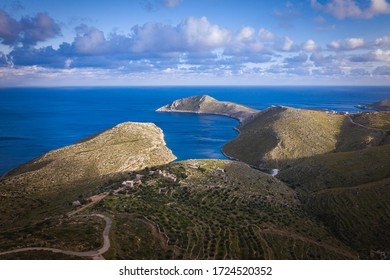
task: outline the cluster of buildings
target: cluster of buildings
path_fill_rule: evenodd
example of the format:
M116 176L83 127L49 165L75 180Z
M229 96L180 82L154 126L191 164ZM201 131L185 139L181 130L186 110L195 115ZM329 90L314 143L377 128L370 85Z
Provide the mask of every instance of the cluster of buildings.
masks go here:
M149 171L149 175L156 175L168 181L175 182L177 181L177 177L173 174L172 174L165 170L158 170L160 169L153 171ZM142 184L142 179L143 179L145 175L140 174L136 174L135 179L133 180L127 180L122 182L122 186L132 188Z

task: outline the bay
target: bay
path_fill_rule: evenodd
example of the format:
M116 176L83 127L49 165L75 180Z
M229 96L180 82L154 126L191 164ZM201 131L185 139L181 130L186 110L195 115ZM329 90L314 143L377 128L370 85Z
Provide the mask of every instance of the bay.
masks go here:
M358 112L356 105L368 104L390 97L390 87L205 87L196 86L192 87L78 87L56 88L0 88L0 174L3 174L15 167L48 151L71 144L85 137L126 121L143 122L152 122L163 129L167 145L180 160L194 158L225 158L220 151L222 145L235 137L237 133L233 128L239 123L235 120L217 115L184 114L178 113L157 113L156 109L176 99L196 95L207 94L219 100L235 102L259 109L263 109L271 105L280 105L303 108L327 109L342 112Z

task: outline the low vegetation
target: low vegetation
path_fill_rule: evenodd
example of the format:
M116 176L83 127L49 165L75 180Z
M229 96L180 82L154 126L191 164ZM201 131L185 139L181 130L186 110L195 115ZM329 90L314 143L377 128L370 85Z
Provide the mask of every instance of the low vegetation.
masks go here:
M274 168L282 168L288 165L294 160L331 152L335 150L338 139L338 135L344 119L343 115L319 111L298 109L283 107L271 107L257 115L254 120L246 124L239 126L240 135L228 143L224 145L222 149L225 154L232 157L243 161L255 166Z
M0 231L0 252L16 249L30 247L47 247L60 249L70 251L85 251L94 250L102 246L103 242L102 236L102 232L104 228L104 221L99 218L91 216L79 216L65 217L53 217L19 229L18 230Z
M360 113L352 115L352 119L357 123L367 127L373 127L371 128L390 130L390 110L388 111L369 113Z
M175 163L160 167L176 175L179 181L171 182L145 174L142 186L128 189L124 192L111 195L95 207L94 211L104 212L116 218L112 236L114 245L105 258L122 259L142 258L149 259L259 259L335 259L356 258L357 254L337 240L320 224L304 213L294 191L276 179L253 169L241 163L215 160L198 160Z

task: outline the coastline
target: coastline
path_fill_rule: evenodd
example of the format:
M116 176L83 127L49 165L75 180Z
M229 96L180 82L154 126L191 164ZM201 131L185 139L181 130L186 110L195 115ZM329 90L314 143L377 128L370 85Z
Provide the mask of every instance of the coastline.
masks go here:
M213 115L217 115L230 118L231 119L237 120L239 123L235 126L233 128L238 134L238 136L241 132L238 127L243 124L244 120L248 120L248 118L243 120L243 121L239 120L239 119L229 115L220 113L205 113L197 111L185 110L172 110L162 109L162 107L158 109L157 108L156 112L169 113L177 113L192 114ZM222 146L220 150L221 154L223 155L230 160L239 162L259 171L274 177L279 173L279 169L265 168L261 168L257 166L246 163L225 153ZM254 116L256 116L262 113L269 108L259 111L260 112ZM272 106L268 108L282 107L284 106Z

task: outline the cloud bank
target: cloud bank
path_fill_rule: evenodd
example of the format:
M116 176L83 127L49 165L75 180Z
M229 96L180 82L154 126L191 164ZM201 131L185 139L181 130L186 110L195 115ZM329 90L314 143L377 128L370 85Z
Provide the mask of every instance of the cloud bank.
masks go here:
M153 81L162 83L171 78L176 83L186 83L200 79L204 81L221 81L238 80L244 83L247 79L252 81L257 80L277 83L281 78L299 81L307 79L338 78L360 79L370 77L385 77L389 75L390 49L390 38L385 36L369 41L360 37L351 37L332 40L322 45L312 38L299 42L288 36L280 36L263 27L244 26L237 30L232 30L211 22L205 17L188 17L175 25L158 22L149 22L131 27L126 35L113 32L107 34L95 27L82 24L74 29L75 36L71 42L64 42L54 49L49 41L62 35L60 25L46 13L39 13L31 17L14 18L0 9L0 44L8 47L8 51L0 51L0 78L4 83L21 77L38 78L53 79L59 77L72 77L76 81L89 80L97 83L111 79L123 81L140 81L146 83L153 77ZM312 5L319 9L327 9L331 12L330 4L342 5L335 0L323 5L312 0ZM368 9L382 12L387 9L385 3L375 1ZM176 7L181 1L163 1L169 7ZM345 1L343 5L352 5L350 1ZM359 8L360 12L369 13Z
M311 0L311 5L313 8L327 12L340 19L351 18L359 18L368 19L379 15L383 15L390 14L390 4L385 0L370 0L370 4L367 8L363 8L359 6L358 1L350 0L334 0L326 1L325 0L326 4L322 4L316 0Z

